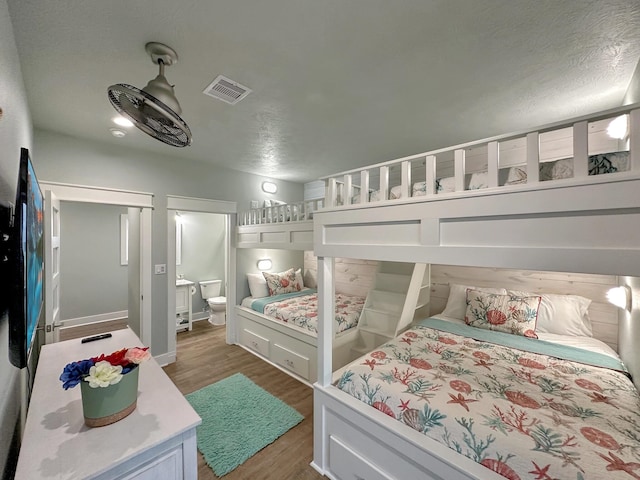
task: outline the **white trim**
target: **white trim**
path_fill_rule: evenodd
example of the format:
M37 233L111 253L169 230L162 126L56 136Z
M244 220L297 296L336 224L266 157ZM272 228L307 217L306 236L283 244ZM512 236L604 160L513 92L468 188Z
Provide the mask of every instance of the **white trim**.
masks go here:
M140 337L144 345L152 347L152 307L151 303L152 295L152 283L151 279L152 265L152 212L150 208L142 208L140 215L140 275L141 315L140 319L141 331Z
M175 362L176 360L176 352L174 349L174 351L159 355L153 357L161 367L163 367Z
M139 192L107 188L100 187L68 184L45 181L41 181L40 183L42 190L51 190L60 200L90 203L97 203L115 205L124 205L133 207L148 208L153 208L153 193Z
M124 266L128 264L128 214L120 214L120 265Z
M60 321L60 327L68 327L88 324L105 321L119 320L120 319L128 318L128 310L124 310L120 311L117 311L87 316L68 319L64 319Z
M237 213L237 203L235 202L198 198L187 197L171 195L167 195L167 210L182 210L196 212L223 214L232 214Z

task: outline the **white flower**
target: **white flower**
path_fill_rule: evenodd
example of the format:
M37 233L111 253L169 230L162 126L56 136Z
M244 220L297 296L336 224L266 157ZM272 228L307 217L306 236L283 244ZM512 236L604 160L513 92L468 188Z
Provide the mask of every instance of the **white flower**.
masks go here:
M100 361L90 368L89 375L83 379L88 382L91 388L104 387L117 384L122 378L122 366L114 366L106 361Z

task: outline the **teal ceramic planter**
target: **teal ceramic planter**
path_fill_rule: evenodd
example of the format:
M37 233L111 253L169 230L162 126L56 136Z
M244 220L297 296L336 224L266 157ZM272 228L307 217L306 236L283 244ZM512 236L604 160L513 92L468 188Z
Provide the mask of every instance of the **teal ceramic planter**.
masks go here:
M124 418L135 410L137 402L139 367L138 367L125 374L119 383L105 387L91 388L88 383L84 381L81 382L81 392L83 409L85 424L90 427L98 427L107 425L118 421Z

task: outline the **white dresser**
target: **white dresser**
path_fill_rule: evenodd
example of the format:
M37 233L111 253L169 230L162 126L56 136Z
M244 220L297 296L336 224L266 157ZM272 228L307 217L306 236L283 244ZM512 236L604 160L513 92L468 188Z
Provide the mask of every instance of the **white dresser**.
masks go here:
M112 332L112 338L83 344L77 339L44 346L40 356L15 477L18 480L54 479L101 479L172 480L176 479L195 480L197 475L196 426L201 423L200 418L154 359L140 364L138 401L136 410L121 421L100 428L88 428L84 424L79 386L65 391L59 378L65 365L70 362L112 352L124 347L142 346L140 340L129 328Z

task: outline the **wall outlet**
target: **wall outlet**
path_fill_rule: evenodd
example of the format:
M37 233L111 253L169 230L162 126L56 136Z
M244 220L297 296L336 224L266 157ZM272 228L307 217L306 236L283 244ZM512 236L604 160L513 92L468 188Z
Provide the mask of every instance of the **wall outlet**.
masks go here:
M250 207L251 209L255 209L259 208L259 201L253 200L251 201L250 202Z
M156 264L154 268L154 271L156 275L161 274L166 274L166 264Z

